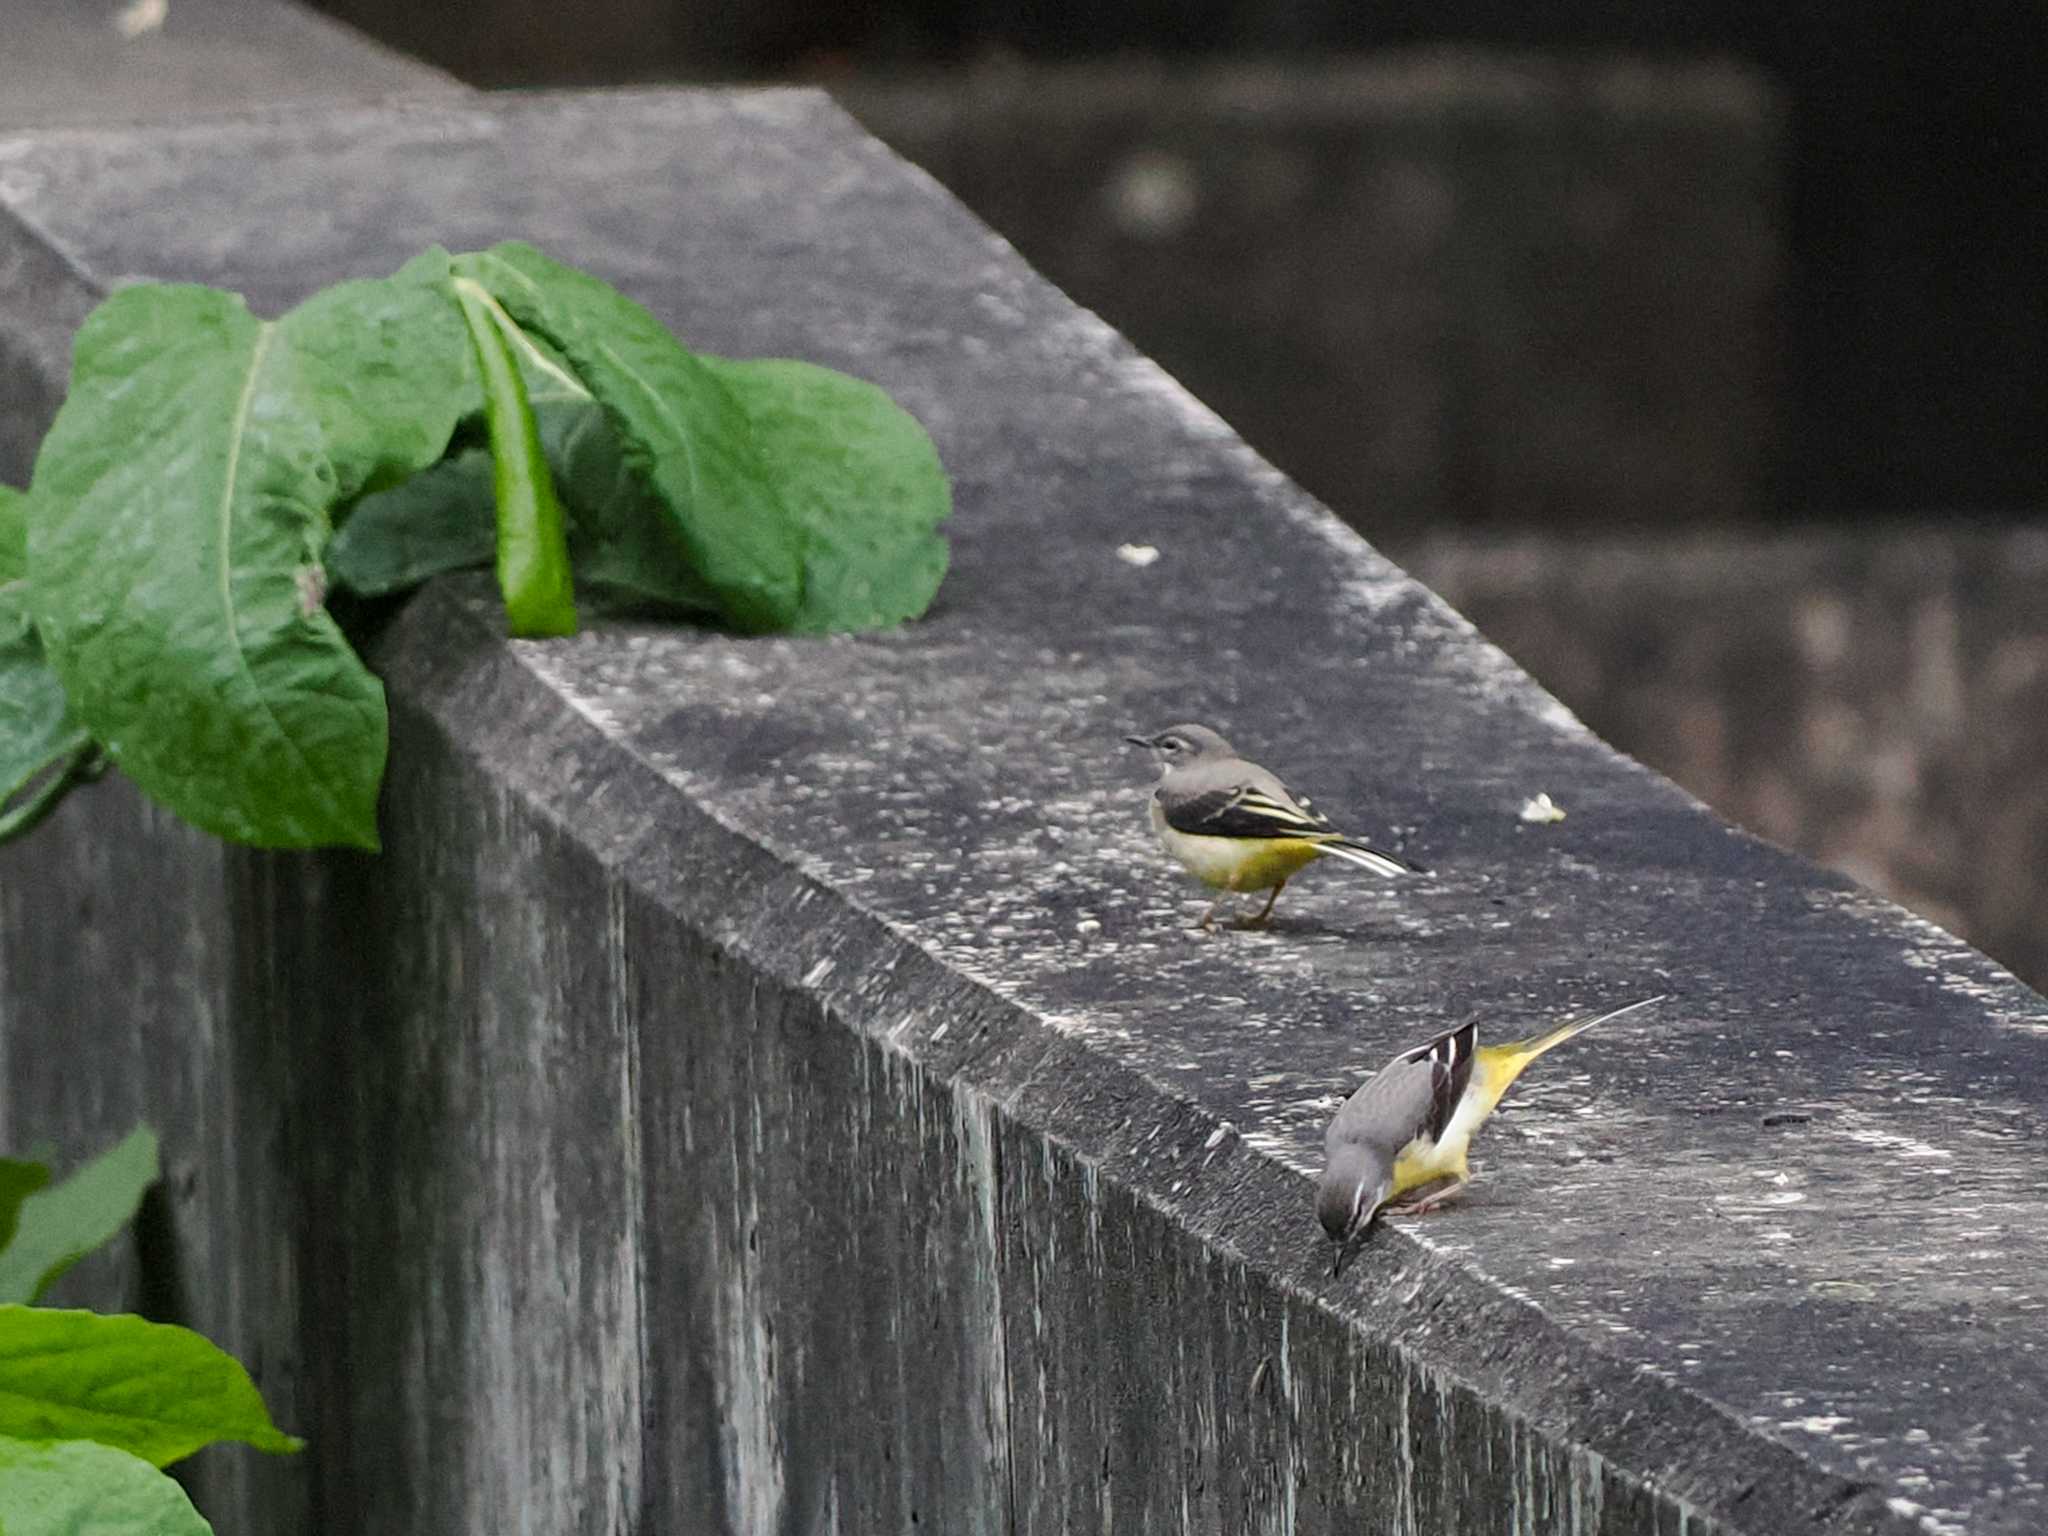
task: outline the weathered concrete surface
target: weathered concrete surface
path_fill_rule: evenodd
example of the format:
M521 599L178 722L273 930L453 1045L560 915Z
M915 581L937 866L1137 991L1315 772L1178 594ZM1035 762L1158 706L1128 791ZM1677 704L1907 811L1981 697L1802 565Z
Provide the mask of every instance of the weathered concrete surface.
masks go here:
M1539 677L1604 738L1640 757L1742 824L1859 880L1986 948L2038 988L2048 986L2048 557L2048 527L1927 522L1786 535L1717 534L1580 541L1429 540L1406 552L1409 567Z
M389 269L431 238L461 247L516 233L617 280L706 348L812 356L880 380L928 423L956 477L955 568L930 618L895 635L796 642L611 625L564 644L507 644L477 583L424 593L374 644L396 708L382 858L224 855L101 789L0 864L0 1020L9 1086L2 1137L94 1141L142 1110L167 1120L181 1167L159 1229L187 1267L190 1314L249 1350L288 1422L314 1437L302 1482L251 1494L249 1529L1402 1531L1406 1533L2036 1531L2048 1508L2034 1448L2048 1399L2037 1328L2048 1243L2048 1004L1960 943L1737 832L1609 748L1112 334L815 95L580 97L315 114L152 133L55 133L0 146L1 239L44 245L87 288L126 272L231 282L273 308L334 277ZM1469 1006L1511 1028L1656 989L1677 998L1543 1064L1483 1143L1484 1178L1462 1210L1382 1233L1336 1282L1308 1202L1321 1120L1365 1070ZM1271 934L1190 935L1194 903L1149 845L1124 729L1185 714L1213 718L1316 795L1444 872L1396 892L1327 872L1305 877ZM1572 812L1546 828L1514 815L1540 789ZM47 356L56 321L21 324Z
M155 8L145 0L8 0L0 20L0 129L66 123L97 124L203 111L216 113L288 102L334 104L404 94L447 94L461 89L452 78L290 0L171 0L151 24Z

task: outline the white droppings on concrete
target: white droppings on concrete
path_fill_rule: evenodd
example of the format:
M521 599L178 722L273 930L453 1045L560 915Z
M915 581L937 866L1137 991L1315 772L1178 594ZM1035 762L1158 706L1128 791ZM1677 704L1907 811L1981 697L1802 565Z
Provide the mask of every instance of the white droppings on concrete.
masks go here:
M162 28L169 16L169 0L131 0L111 20L112 27L123 39L131 41Z
M1866 1116L1856 1111L1843 1111L1838 1118L1839 1133L1876 1151L1910 1159L1950 1159L1953 1152L1914 1137L1869 1123Z
M1851 1422L1849 1417L1841 1415L1816 1415L1802 1418L1780 1421L1778 1427L1782 1429L1802 1431L1813 1434L1828 1435Z
M1911 1499L1901 1496L1893 1496L1886 1500L1887 1505L1894 1513L1913 1520L1933 1536L1970 1536L1966 1519L1960 1512L1931 1510Z
M1126 564L1140 569L1148 567L1157 562L1160 556L1160 552L1157 547L1149 544L1124 543L1117 548L1117 557Z

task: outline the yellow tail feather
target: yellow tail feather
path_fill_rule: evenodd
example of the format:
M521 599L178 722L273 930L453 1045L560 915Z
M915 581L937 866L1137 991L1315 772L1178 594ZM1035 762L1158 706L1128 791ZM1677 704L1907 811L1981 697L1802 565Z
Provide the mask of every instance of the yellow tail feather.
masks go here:
M1481 1046L1476 1053L1476 1064L1494 1103L1528 1065L1546 1052L1595 1026L1663 1000L1665 995L1661 994L1604 1013L1571 1019L1522 1040L1495 1046Z

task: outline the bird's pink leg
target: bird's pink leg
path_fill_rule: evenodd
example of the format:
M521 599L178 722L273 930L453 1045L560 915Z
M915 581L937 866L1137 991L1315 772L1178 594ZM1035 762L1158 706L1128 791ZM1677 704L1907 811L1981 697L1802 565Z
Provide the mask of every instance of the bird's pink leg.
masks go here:
M1450 1176L1431 1185L1420 1186L1417 1190L1408 1192L1399 1204L1389 1204L1389 1212L1419 1215L1429 1213L1461 1194L1471 1182L1470 1176Z

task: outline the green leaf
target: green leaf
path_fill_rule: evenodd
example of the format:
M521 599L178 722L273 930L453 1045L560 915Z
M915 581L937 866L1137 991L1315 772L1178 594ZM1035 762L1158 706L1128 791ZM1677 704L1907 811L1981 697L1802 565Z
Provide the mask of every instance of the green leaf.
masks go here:
M0 836L6 835L16 814L6 809L14 798L67 760L81 755L91 747L91 738L73 714L62 684L44 656L41 640L26 610L21 582L0 585Z
M61 682L49 664L30 615L25 577L30 498L17 489L0 485L0 842L29 830L81 777L85 762L95 755L91 739L72 711Z
M49 1169L38 1162L0 1159L0 1250L4 1250L12 1240L17 1226L19 1209L23 1201L46 1184L49 1177Z
M577 630L563 509L557 497L521 372L507 337L516 330L484 289L468 279L458 279L454 287L473 343L484 388L486 418L490 437L497 530L496 568L511 633L526 637L570 635Z
M563 354L615 425L634 470L671 513L689 562L718 597L723 615L739 629L754 631L784 628L802 609L803 540L773 477L751 444L746 415L718 378L646 311L595 277L553 261L528 245L510 243L454 259L457 274L472 277L493 295L520 325L535 332Z
M568 547L578 590L592 607L674 615L716 614L717 597L691 569L665 509L628 469L615 431L603 411L588 400L559 396L535 405L541 440L568 515ZM390 491L366 497L355 505L329 548L328 570L338 584L364 596L380 596L402 591L440 573L490 565L496 548L491 457L485 449L464 449Z
M336 473L336 502L399 483L443 457L457 424L482 406L471 347L453 295L449 253L434 246L387 278L347 281L322 290L286 314L277 324L299 371L302 395L318 421L325 451Z
M937 528L951 511L950 487L934 446L921 425L876 385L808 362L776 359L740 361L704 356L699 361L718 378L745 414L754 448L773 469L787 513L802 530L804 577L802 600L788 627L807 633L885 627L918 617L928 608L948 566L948 548Z
M158 1143L153 1131L144 1125L61 1183L29 1195L21 1203L14 1240L0 1251L0 1303L32 1303L71 1265L115 1236L134 1214L145 1191L158 1177Z
M161 1467L212 1443L234 1440L274 1454L297 1451L303 1443L276 1428L254 1384L238 1362L196 1332L131 1316L0 1305L0 1434L33 1441L91 1440L123 1450Z
M416 339L378 316L370 285L350 285L278 323L258 321L237 296L186 286L139 285L117 292L90 315L76 338L71 391L39 453L32 493L43 506L29 530L30 602L50 660L86 729L146 792L206 831L261 846L376 845L375 805L387 747L384 696L326 611L321 556L329 535L328 510L344 491L439 456L462 401L415 398L401 409L405 374L440 383L458 375L439 354L449 339L432 328ZM336 373L350 365L376 377L341 388ZM419 283L392 279L410 314ZM394 424L409 411L426 418L426 426Z
M105 1445L77 1440L38 1443L0 1436L0 1531L6 1536L212 1536L212 1527L197 1513L181 1486L144 1460Z
M737 361L691 353L643 309L590 275L552 261L530 246L510 243L452 259L455 269L488 287L515 319L560 350L610 418L629 470L672 516L686 568L710 591L725 619L743 629L841 630L890 625L923 613L944 574L948 553L937 528L950 511L950 489L930 438L916 421L875 385L808 363L784 360Z
M27 533L29 506L25 491L0 483L0 587L25 578L27 568Z
M364 497L352 508L328 548L327 569L336 584L365 597L385 596L409 589L438 574L492 564L497 546L492 458L488 448L466 448L391 489Z
M619 435L603 410L587 400L538 408L542 439L571 513L570 550L578 581L597 588L597 596L615 606L672 615L715 615L720 611L717 595L693 569L670 515L629 466Z

